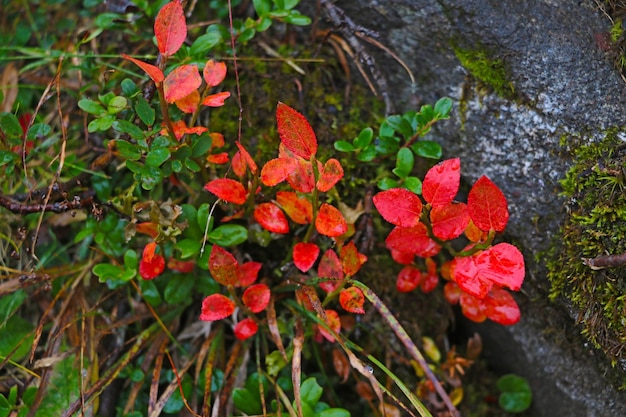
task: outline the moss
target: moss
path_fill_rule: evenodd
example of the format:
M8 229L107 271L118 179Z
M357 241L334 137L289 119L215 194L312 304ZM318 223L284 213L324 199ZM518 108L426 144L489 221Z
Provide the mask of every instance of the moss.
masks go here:
M503 62L501 59L494 58L490 52L482 46L478 45L476 48L468 49L457 46L453 46L454 52L463 67L467 69L472 76L483 84L491 89L501 97L513 100L517 97L514 86L509 80L508 74Z
M566 206L567 216L561 231L561 238L548 265L548 276L552 284L551 299L566 297L577 308L584 335L613 361L626 359L626 293L626 266L596 270L591 269L583 260L609 254L621 254L626 252L626 145L618 136L625 130L615 129L607 132L603 140L595 143L581 145L585 138L568 137L561 140L573 153L575 163L561 182L564 195L569 198Z

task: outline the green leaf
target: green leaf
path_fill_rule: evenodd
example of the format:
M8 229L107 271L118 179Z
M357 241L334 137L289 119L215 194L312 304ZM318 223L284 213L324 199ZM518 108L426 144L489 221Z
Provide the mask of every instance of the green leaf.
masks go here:
M146 165L152 167L158 167L170 158L171 154L168 148L153 148L147 153L145 161Z
M449 98L445 97L440 99L436 102L436 103L434 107L434 111L437 117L440 118L447 118L452 107L452 100Z
M376 153L376 149L374 146L370 146L357 154L357 160L365 162L369 162L375 159L377 154Z
M252 393L260 400L260 395L259 382L262 384L264 393L268 393L270 388L269 381L265 376L258 373L254 371L247 379L245 385L245 389Z
M239 34L238 38L238 42L239 41L245 44L246 42L250 40L255 36L256 32L257 31L253 28L247 28Z
M400 144L399 146L400 139L396 137L380 137L376 146L376 150L377 154L384 155L388 155L396 153L400 148Z
M11 360L18 362L28 354L33 341L33 336L32 332L34 327L30 322L17 315L14 315L0 325L0 333L2 336L0 339L0 357L5 358L11 355Z
M363 129L359 134L353 141L354 147L358 149L363 149L367 147L371 142L373 138L373 129L369 127Z
M127 269L137 269L139 265L139 262L137 252L134 250L129 249L125 252L124 257L124 264Z
M23 132L19 121L16 116L11 113L4 112L0 114L0 129L6 136L18 138L22 136Z
M248 415L258 415L262 414L262 407L258 397L246 389L240 388L233 389L232 398L235 405L240 411Z
M197 222L200 229L204 232L205 228L206 228L208 219L209 219L210 207L209 203L204 203L197 209ZM209 232L211 231L213 226L214 220L214 215L211 218L211 223L209 226Z
M129 135L134 139L138 141L144 138L144 134L143 130L134 124L128 121L124 120L115 120L112 125L114 130L119 131L117 132L125 133Z
M201 243L199 239L183 239L178 241L177 241L175 245L175 249L179 250L181 254L181 259L187 259L192 257L199 253L201 247Z
M111 115L107 115L93 120L88 124L88 133L92 133L100 131L107 131L112 125L115 119L115 117Z
M208 235L208 239L213 243L223 247L234 246L238 245L246 241L248 237L248 229L240 225L230 224L226 224L217 227Z
M131 97L137 93L139 92L135 83L131 79L127 78L126 77L123 81L122 79L121 85L122 91L126 96Z
M143 297L151 306L155 307L160 305L161 301L161 297L157 288L153 280L145 280L141 279L140 282L140 286Z
M195 282L195 277L190 274L183 274L181 275L177 275L171 279L169 281L164 291L164 298L167 303L171 305L185 305L191 303L192 299L192 292Z
M348 142L343 140L339 140L339 141L334 142L334 147L337 151L344 152L351 152L355 150L355 149L352 144Z
M416 194L421 195L422 191L422 182L419 178L411 176L404 178L403 186L409 190Z
M286 10L290 10L292 9L300 3L300 0L282 0L281 3L282 3L282 7L279 8ZM276 3L278 7L278 2L276 2Z
M401 116L397 115L391 115L386 120L387 122L394 130L402 135L407 139L413 136L414 132L410 123L410 122Z
M499 404L506 412L517 413L525 411L530 405L532 401L532 394L528 382L523 378L513 374L503 375L498 381L497 386L502 393L499 398Z
M6 322L24 302L27 298L24 290L20 289L11 294L8 294L0 298L0 328L5 325Z
M265 357L265 363L267 370L268 374L272 377L277 376L280 371L287 365L287 363L279 350L275 350ZM288 358L290 361L293 351L292 349L288 349Z
M256 29L257 32L261 32L265 31L270 28L272 24L272 20L270 17L266 16L262 16L259 20Z
M100 103L89 99L81 99L78 103L79 108L88 113L97 116L101 116L106 114L106 110Z
M323 392L323 388L319 385L314 377L310 377L305 380L301 385L301 392L302 400L312 406L314 406L319 400Z
M98 264L93 267L92 271L95 275L99 277L99 282L103 283L109 280L119 280L124 271L122 268L116 265L108 264Z
M411 148L417 156L433 159L441 159L442 155L442 149L440 145L436 142L432 141L423 140L415 143L411 146Z
M186 145L186 144L182 144L175 152L173 157L177 160L183 160L192 156L192 148Z
M272 1L270 0L253 0L253 5L258 16L260 17L270 12L272 7Z
M216 30L212 31L209 31L205 34L198 37L193 43L190 49L190 54L195 57L198 56L204 56L213 48L221 43L223 38L220 32Z
M191 171L195 173L199 172L201 169L200 167L194 160L190 159L186 159L184 162L185 167Z
M158 168L149 166L144 166L141 170L141 179L142 183L141 186L146 190L151 190L155 186L163 181L163 174Z
M19 160L19 156L16 154L12 152L6 151L0 151L0 166L6 165L12 162L16 162Z
M52 131L51 127L47 124L43 123L35 123L29 128L27 135L27 139L32 140L40 140L48 137Z
M81 369L76 366L78 360L75 355L71 355L56 364L52 372L52 377L50 381L50 386L56 388L47 390L43 400L35 415L37 417L60 416L68 409L69 405L77 399L81 390L80 385L80 375Z
M414 157L413 153L410 149L406 148L401 148L398 152L396 158L396 167L391 171L396 175L401 178L406 178L411 172L413 168L414 162Z
M377 184L378 188L382 190L387 190L389 189L398 187L398 183L395 179L389 178L382 178Z
M134 173L140 173L143 167L143 165L131 160L127 160L125 164L129 171L133 172Z
M116 140L115 145L118 151L120 156L125 159L133 161L136 161L140 159L142 154L141 150L138 146L126 141L122 140Z
M210 148L212 144L212 139L208 133L204 133L199 136L194 136L192 144L192 157L196 158L204 156Z
M125 97L121 96L116 96L110 100L107 105L107 112L110 114L116 114L123 110L124 110L127 105L127 100Z
M152 126L155 121L155 111L143 97L139 96L137 98L137 102L135 105L135 110L142 122L148 126Z
M330 408L315 414L315 417L351 417L351 416L350 412L345 409L339 408Z
M311 24L311 19L307 16L303 15L298 12L294 10L292 11L291 11L289 15L284 18L285 22L291 24L298 26L306 26Z

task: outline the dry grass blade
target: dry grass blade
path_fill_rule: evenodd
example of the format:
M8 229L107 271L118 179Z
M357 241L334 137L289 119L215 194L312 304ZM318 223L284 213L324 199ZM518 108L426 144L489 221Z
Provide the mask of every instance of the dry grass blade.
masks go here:
M292 379L294 394L294 400L297 406L298 417L304 417L302 406L301 392L300 388L301 384L301 372L302 368L301 364L303 343L304 343L304 331L300 317L298 317L296 321L296 329L295 336L293 339L293 348L294 346L292 361Z
M210 416L211 398L211 393L212 377L217 355L218 352L222 350L223 344L223 329L221 326L215 331L211 335L202 346L201 351L204 351L208 348L207 360L206 361L204 377L204 396L202 410L202 416ZM198 363L203 363L199 359ZM197 369L201 369L200 365Z
M266 311L268 326L272 340L277 347L286 363L288 359L280 333L276 316L275 305L275 298L273 294L272 295Z
M158 392L160 381L161 372L163 364L163 360L165 353L167 345L167 339L163 339L159 345L159 350L154 362L152 376L149 393L148 408L148 415L152 416L157 408L158 396Z

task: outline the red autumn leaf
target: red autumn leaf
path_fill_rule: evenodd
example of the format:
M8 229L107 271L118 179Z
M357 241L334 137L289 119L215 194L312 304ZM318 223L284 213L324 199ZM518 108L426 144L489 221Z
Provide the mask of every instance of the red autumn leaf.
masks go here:
M407 265L412 264L415 256L413 253L402 252L394 249L390 249L391 256L394 261L399 264L403 265Z
M462 292L459 298L459 301L463 315L469 319L475 322L483 322L486 318L485 312L486 308L482 300L477 298L466 292Z
M220 246L214 245L209 258L208 265L209 270L213 278L219 283L225 286L234 285L239 281L239 265L234 256Z
M261 171L261 180L264 185L269 186L274 186L284 181L296 167L297 161L292 158L277 158L269 161L264 165Z
M295 158L296 161L295 168L287 177L287 181L294 190L304 193L309 193L313 191L315 187L315 178L311 162L299 158ZM321 163L317 160L318 170L322 169Z
M165 260L163 256L155 253L157 246L155 242L150 242L145 246L142 258L139 265L139 275L145 280L152 280L161 274L165 268Z
M257 333L258 329L258 325L254 320L250 318L246 318L238 322L233 329L235 337L240 340L245 340L253 336Z
M344 173L343 169L339 161L331 158L324 164L323 168L320 172L320 177L316 185L318 190L322 192L327 192L343 177Z
M486 176L481 176L472 187L468 196L468 211L470 217L477 227L484 231L488 231L492 230L499 231L504 231L509 218L508 206L506 198L500 189Z
M224 105L226 99L230 97L230 92L222 92L210 95L209 95L202 100L202 105L210 107L220 107Z
M245 175L247 168L246 164L242 156L240 151L236 152L232 159L232 167L234 174L240 178L241 178Z
M365 298L363 292L359 288L353 287L349 287L341 291L339 295L339 301L342 308L348 312L356 314L365 314L364 306Z
M426 174L422 186L422 195L426 201L434 207L444 206L452 202L458 191L460 182L460 158L456 158L443 161L432 167Z
M174 129L174 133L177 140L180 141L185 134L195 134L199 135L209 130L202 126L188 127L184 120L172 121L172 125ZM163 135L168 135L168 131L166 127L163 127L160 132Z
M422 203L418 196L407 189L399 188L393 188L388 190L377 193L372 200L378 211L385 220L399 227L412 227L417 226L420 220L420 216L422 209Z
M216 148L220 148L225 146L225 140L223 134L222 134L218 132L211 132L209 135L211 139L211 145L209 149L210 150L212 150Z
M209 163L217 164L219 165L228 163L229 159L228 153L224 152L221 153L208 155L206 159Z
M306 119L303 115L287 105L283 103L279 102L277 108L276 115L278 128L278 132L281 142L291 151L296 155L308 160L317 152L317 140L314 131Z
M195 267L195 261L186 261L178 260L174 258L169 258L167 264L168 269L183 273L188 273L192 271Z
M454 259L452 269L452 276L455 281L463 291L479 299L484 299L494 284L490 281L482 278L475 262L477 256L473 255L474 256L463 257Z
M307 198L298 196L295 192L285 191L278 191L276 194L276 201L287 214L295 223L302 224L307 224L311 222L313 217L312 204Z
M243 160L252 173L255 174L258 172L258 168L255 162L252 158L250 154L248 152L239 141L236 141L236 145Z
M208 87L214 87L220 84L225 78L227 70L226 64L222 62L216 62L213 60L209 60L205 65L203 72L203 77Z
M175 101L176 106L183 112L188 114L194 113L197 109L200 99L200 95L198 90L193 90L191 93L181 99Z
M262 311L266 308L269 303L271 295L271 292L268 286L264 284L256 284L246 288L242 296L242 300L243 304L247 306L252 313L258 313Z
M335 237L343 235L347 230L347 224L341 212L336 208L324 202L320 207L315 223L316 230L322 235L330 237Z
M417 226L408 228L402 227L395 227L388 235L385 242L388 249L395 250L400 252L409 253L425 258L431 257L437 254L440 250L440 246L428 236L427 227L420 222Z
M453 202L446 205L440 206L433 206L430 212L430 217L433 233L435 236L443 240L449 240L454 239L462 234L465 230L470 220L467 210L467 206L463 203L457 203Z
M213 294L208 296L203 300L201 312L200 316L200 320L207 321L215 321L223 319L231 315L235 309L235 304L231 299L221 294Z
M470 220L464 232L465 235L470 242L478 243L476 242L484 241L488 236L488 232L482 230L477 227L471 219Z
M343 271L346 276L354 276L365 262L367 261L367 257L363 254L359 253L357 248L353 241L350 241L348 244L343 246L340 251L340 257L342 265Z
M221 179L216 179L211 181L204 186L206 190L212 193L222 200L235 204L244 204L247 197L247 192L241 183L231 179L223 178Z
M131 57L125 54L121 54L122 58L129 60L138 66L157 84L163 81L165 77L163 73L159 68L155 66L142 61Z
M318 278L331 278L337 281L324 281L319 284L320 288L327 293L334 291L340 284L340 280L344 279L344 275L342 265L336 253L333 249L328 249L323 255L318 266Z
M272 203L261 203L255 207L254 214L255 220L264 228L269 231L274 233L285 234L289 232L289 226L288 221L283 212L279 207Z
M433 291L437 286L439 282L439 277L437 273L437 266L435 262L430 258L426 258L425 262L427 269L426 274L423 274L423 278L420 284L420 288L423 293L428 293Z
M508 243L499 243L484 251L477 255L476 260L476 266L482 277L489 280L494 283L508 288L514 291L518 291L521 287L525 274L525 265L523 255L515 246Z
M518 322L521 317L519 307L511 294L503 289L494 287L483 301L485 305L485 315L493 321L503 325L512 325Z
M338 314L335 310L327 309L325 311L327 325L336 333L339 334L341 329L341 322ZM331 333L322 326L320 324L319 330L323 337L330 342L334 342L335 338L332 333Z
M294 263L299 270L304 273L308 271L313 265L317 259L319 255L320 250L317 244L300 242L295 245L293 249L293 259Z
M180 0L174 0L162 7L157 16L154 25L154 32L156 37L158 49L163 56L167 57L172 55L178 51L182 45L187 35L187 28L183 9Z
M197 66L193 65L187 64L175 68L172 72L168 74L163 83L165 101L171 103L184 98L190 94L201 85L202 81L198 71Z
M397 277L396 284L396 288L399 292L406 293L415 290L420 283L422 279L422 272L416 267L412 265L407 265L400 271Z
M146 234L150 236L154 239L158 236L158 225L157 223L149 222L141 222L143 223L138 223L135 228L137 232Z
M241 287L246 287L253 284L257 280L259 271L262 267L262 264L258 262L249 261L244 263L238 267L238 277L237 282L234 286Z
M458 304L461 295L463 291L461 289L455 282L450 281L445 284L444 289L444 297L450 304L454 305Z

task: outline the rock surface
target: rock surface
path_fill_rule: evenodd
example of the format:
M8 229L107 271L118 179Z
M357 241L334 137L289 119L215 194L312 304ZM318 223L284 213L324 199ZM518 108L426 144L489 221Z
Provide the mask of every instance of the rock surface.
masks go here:
M462 174L471 182L485 173L502 188L509 201L511 214L507 238L523 249L528 268L523 294L519 297L523 318L519 324L506 328L490 324L472 325L481 334L487 348L485 353L502 372L513 372L528 378L534 396L532 416L626 416L626 398L611 381L626 377L622 370L610 367L600 353L590 348L575 325L575 310L549 303L547 295L550 286L542 260L536 261L558 233L563 214L558 182L571 162L561 156L560 140L571 135L582 135L590 140L600 139L605 128L624 125L623 111L626 98L626 85L596 41L598 34L608 32L610 23L591 0L537 0L532 2L481 0L352 0L339 3L355 23L380 33L380 41L395 51L414 73L417 81L413 88L406 72L387 55L367 46L390 80L390 88L398 110L409 110L414 91L424 103L432 103L441 96L449 96L458 102L453 117L430 135L443 144L446 155L462 157ZM486 50L502 61L515 91L514 98L505 98L488 92L470 77L455 55L453 46Z

